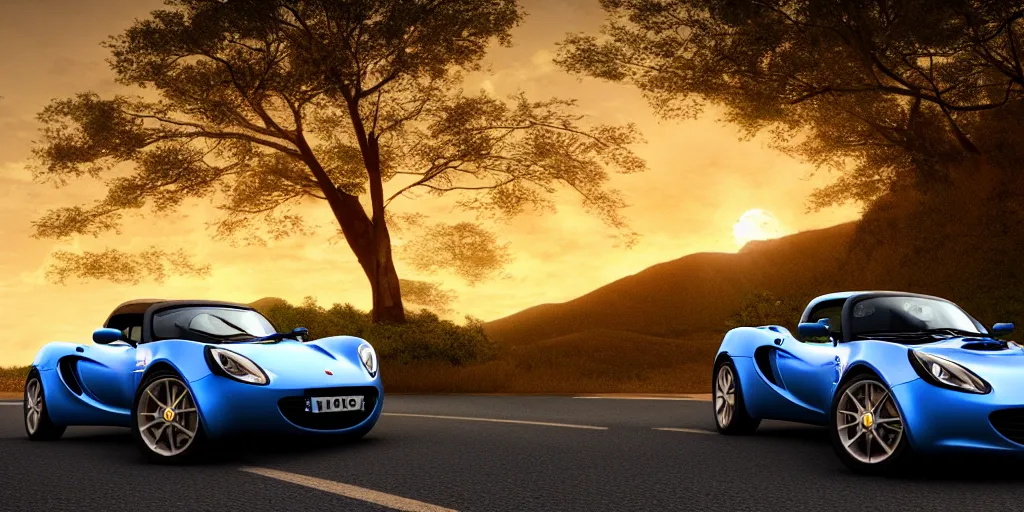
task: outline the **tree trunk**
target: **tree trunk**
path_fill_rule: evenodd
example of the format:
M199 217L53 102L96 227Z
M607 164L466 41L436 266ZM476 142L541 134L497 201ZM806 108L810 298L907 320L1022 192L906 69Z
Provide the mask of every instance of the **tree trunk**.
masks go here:
M372 321L377 322L405 323L405 315L397 273L393 261L390 236L383 215L373 220L366 214L357 196L349 194L337 188L332 182L304 139L299 137L298 145L304 160L316 179L336 218L347 243L355 255L371 285L372 299Z
M375 323L382 322L402 323L406 320L397 273L394 264L389 233L386 226L376 226L366 214L357 197L336 189L336 195L339 206L334 212L347 242L355 255L371 285L372 299L372 319Z
M405 322L404 306L402 301L399 280L394 264L389 237L386 241L378 242L375 257L376 267L374 276L370 276L373 299L372 321L376 323L384 322L399 323Z

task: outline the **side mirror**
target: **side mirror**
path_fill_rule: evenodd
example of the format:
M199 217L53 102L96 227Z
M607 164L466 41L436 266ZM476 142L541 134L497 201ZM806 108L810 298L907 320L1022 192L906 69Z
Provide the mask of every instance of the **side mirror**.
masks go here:
M304 327L296 327L291 332L291 336L295 339L299 341L304 342L308 336L308 329Z
M1010 334L1013 332L1015 327L1013 323L995 323L990 330L990 334L994 336L1002 336Z
M802 337L806 338L813 337L829 337L831 334L830 324L826 317L815 322L803 322L798 325L798 334Z
M92 337L93 341L98 344L108 344L122 340L122 333L120 330L111 328L102 328L94 331Z

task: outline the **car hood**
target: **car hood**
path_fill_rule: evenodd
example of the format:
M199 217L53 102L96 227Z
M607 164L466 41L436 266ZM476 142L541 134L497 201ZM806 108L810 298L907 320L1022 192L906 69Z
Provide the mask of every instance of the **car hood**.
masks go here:
M354 349L352 354L341 353L344 347L333 350L324 347L314 342L304 343L291 340L285 340L274 343L236 343L217 345L217 347L232 351L249 358L263 369L270 376L271 385L276 387L299 388L334 386L364 385L373 381L358 359Z

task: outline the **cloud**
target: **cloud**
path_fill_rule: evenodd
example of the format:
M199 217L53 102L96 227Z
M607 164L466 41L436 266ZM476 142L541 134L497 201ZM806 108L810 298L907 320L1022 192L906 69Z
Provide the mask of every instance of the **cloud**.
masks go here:
M531 61L537 69L537 74L545 74L555 70L555 65L553 60L554 56L552 52L545 48L539 50L532 55Z
M0 161L0 190L5 190L12 185L29 184L33 183L32 174L28 167L28 162L24 161L18 161L4 162Z

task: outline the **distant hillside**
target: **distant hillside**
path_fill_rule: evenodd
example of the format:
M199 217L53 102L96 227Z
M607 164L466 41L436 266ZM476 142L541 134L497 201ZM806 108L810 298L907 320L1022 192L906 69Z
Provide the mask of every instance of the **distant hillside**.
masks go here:
M677 337L688 333L723 330L727 319L738 311L744 297L752 291L770 290L778 296L805 296L831 290L836 284L837 265L854 235L857 223L853 222L829 228L799 233L774 240L751 243L738 253L697 253L657 265L599 288L592 292L565 303L540 305L486 324L487 333L498 341L518 343L552 338L595 329L602 329L665 337Z
M604 286L569 302L536 306L486 324L485 330L495 341L523 343L601 329L672 338L704 331L723 331L749 294L765 292L801 305L814 296L836 290L880 289L909 291L937 295L955 301L987 325L1000 320L1024 324L1024 176L994 175L990 170L974 168L954 176L952 186L925 194L909 191L891 193L877 201L860 221L749 244L736 254L698 253L657 265Z

